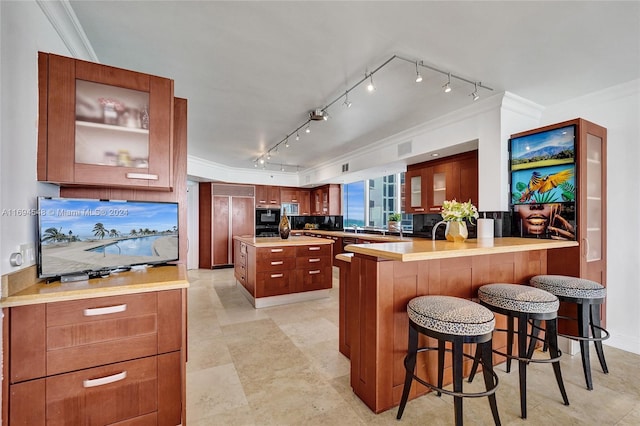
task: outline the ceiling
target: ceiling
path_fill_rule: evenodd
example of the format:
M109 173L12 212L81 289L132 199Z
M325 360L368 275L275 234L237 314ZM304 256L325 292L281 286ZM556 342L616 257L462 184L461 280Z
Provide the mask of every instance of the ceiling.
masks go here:
M580 1L555 2L443 1L257 2L235 1L69 1L100 62L175 79L175 96L189 99L188 155L233 167L254 169L254 161L307 121L309 112L337 100L328 110L329 121L312 121L308 135L301 128L299 142L293 134L286 149L283 142L273 154L267 169L296 172L314 166L470 104L474 85L452 78L452 92L445 94L442 89L447 75L420 67L423 82L416 84L416 60L494 89L479 89L480 100L507 91L544 106L640 78L640 2ZM372 76L377 90L368 94L365 83L352 87L394 55L410 60L393 59ZM349 94L352 108L343 105L345 91L353 87Z

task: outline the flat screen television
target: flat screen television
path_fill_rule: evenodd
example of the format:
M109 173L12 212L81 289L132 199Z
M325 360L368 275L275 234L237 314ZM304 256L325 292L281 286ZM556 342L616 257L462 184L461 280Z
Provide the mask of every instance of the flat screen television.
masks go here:
M160 264L178 260L179 256L178 237L178 203L62 198L38 197L38 230L39 238L38 273L41 278L53 278L108 271L144 264Z

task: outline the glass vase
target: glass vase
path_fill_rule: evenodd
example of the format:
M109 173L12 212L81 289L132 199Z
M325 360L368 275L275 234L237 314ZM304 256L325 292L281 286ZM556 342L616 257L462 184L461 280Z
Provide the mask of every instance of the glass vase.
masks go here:
M286 214L286 209L283 209L283 213L278 228L280 236L283 239L288 239L290 232L290 224Z

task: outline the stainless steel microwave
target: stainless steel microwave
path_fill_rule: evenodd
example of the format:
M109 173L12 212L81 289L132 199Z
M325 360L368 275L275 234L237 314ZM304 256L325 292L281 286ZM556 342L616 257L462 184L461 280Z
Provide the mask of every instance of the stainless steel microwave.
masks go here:
M299 204L297 203L282 203L281 206L281 211L283 215L286 211L287 216L295 216L299 215Z

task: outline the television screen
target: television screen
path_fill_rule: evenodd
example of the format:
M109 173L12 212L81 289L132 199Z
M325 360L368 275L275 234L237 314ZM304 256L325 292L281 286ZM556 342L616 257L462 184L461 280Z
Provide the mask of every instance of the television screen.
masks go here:
M111 270L134 265L163 263L179 259L178 241L178 203L80 199L38 197L38 212L39 252L38 271L40 278L55 277L93 271Z
M510 167L511 171L575 163L575 126L572 125L564 127L513 138L510 139Z

